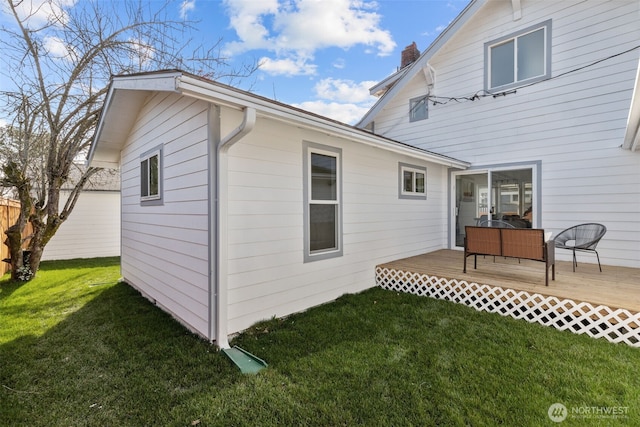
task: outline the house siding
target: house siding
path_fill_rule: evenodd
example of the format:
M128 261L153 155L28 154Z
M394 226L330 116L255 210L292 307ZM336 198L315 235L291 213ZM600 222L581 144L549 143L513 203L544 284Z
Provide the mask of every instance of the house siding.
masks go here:
M255 129L229 150L228 255L228 332L240 331L260 320L286 315L332 300L347 292L356 292L374 286L374 268L378 263L443 248L446 243L446 167L416 160L310 130L259 117ZM303 146L304 141L342 149L343 229L343 256L304 263ZM398 162L409 163L427 168L427 200L401 200L398 196ZM240 121L240 113L222 112L236 117L224 121L235 124Z
M510 2L489 2L430 59L429 63L436 71L436 84L431 94L447 98L470 96L484 88L484 43L552 18L552 79L531 86L516 89L516 93L494 98L489 96L473 101L450 102L429 106L429 119L410 123L407 111L409 100L426 92L425 78L419 73L399 91L374 118L377 133L423 148L471 162L474 166L539 160L542 165L542 227L555 233L578 223L599 221L609 228L598 249L605 264L640 267L640 155L620 148L624 137L639 55L638 49L575 72L570 71L634 47L640 43L639 2L550 2L522 1L522 19L514 21ZM559 250L559 259L569 259L570 254ZM579 261L596 262L586 255Z
M121 154L122 192L122 274L125 281L139 290L146 296L172 314L188 327L204 336L208 336L209 312L209 279L209 231L207 120L207 103L172 94L156 93L148 97L138 117ZM142 205L140 201L140 155L149 149L162 145L162 203L154 205Z
M71 215L60 227L56 233L46 246L43 255L43 260L57 260L79 258L110 257L120 255L120 193L116 191L89 191L85 190L80 196ZM69 193L62 191L61 196L61 204L67 200Z

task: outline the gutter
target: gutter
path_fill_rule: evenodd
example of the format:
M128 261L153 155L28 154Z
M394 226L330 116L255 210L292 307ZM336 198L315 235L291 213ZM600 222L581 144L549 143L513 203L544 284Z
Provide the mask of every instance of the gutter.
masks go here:
M227 309L228 277L227 272L228 214L227 210L228 204L228 150L236 143L253 130L256 122L256 108L248 107L244 108L243 120L240 125L223 138L220 137L220 106L210 103L209 116L209 132L210 146L215 158L210 160L209 185L213 192L210 203L210 212L213 216L210 221L211 229L209 245L212 262L210 274L210 324L209 338L215 340L220 349L229 349L227 321Z
M469 167L469 163L422 150L368 132L360 129L300 110L266 99L208 81L204 81L183 74L179 79L179 93L209 102L215 99L217 104L239 110L250 107L260 109L261 116L291 124L297 127L325 133L329 135L353 141L362 144L442 165L464 169Z

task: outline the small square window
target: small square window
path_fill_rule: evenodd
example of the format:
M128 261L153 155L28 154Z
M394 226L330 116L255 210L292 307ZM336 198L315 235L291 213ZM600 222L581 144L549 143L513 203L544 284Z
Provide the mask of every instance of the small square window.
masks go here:
M412 122L427 119L428 117L428 96L427 95L415 98L410 100L410 122Z
M140 197L142 202L157 201L161 199L161 149L157 148L146 153L140 157Z
M426 199L426 168L418 166L416 166L400 163L399 165L400 185L399 198L412 199Z

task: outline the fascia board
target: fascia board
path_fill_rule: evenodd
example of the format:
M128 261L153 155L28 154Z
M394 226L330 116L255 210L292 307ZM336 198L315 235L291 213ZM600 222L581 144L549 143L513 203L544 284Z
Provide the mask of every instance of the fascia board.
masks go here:
M369 93L373 96L377 96L376 94L380 92L385 91L385 89L389 87L401 78L407 71L408 67L404 68L404 69L397 71L391 75L388 76L384 79L369 89Z
M108 168L119 168L118 162L113 161L102 158L94 159L97 150L105 153L112 150L105 150L100 146L105 144L103 139L105 123L109 122L114 111L114 101L116 97L120 97L133 96L134 93L153 91L176 92L176 79L183 74L177 71L163 72L132 75L114 76L112 80L104 102L103 107L96 131L86 159L86 165L90 166ZM112 152L106 157L114 157Z
M479 10L483 7L488 0L472 0L467 6L434 41L421 55L419 59L407 67L407 71L379 100L363 117L355 126L362 128L368 125L374 118L395 95L410 82L413 77L424 67L437 51L441 49L461 27L465 25L472 17Z
M97 127L93 137L85 163L87 167L95 166L96 167L105 167L103 166L96 166L93 160L98 144L104 125L106 114L112 102L114 90L112 81L107 92L101 113L99 118Z
M288 123L294 126L325 132L325 133L381 149L451 167L465 169L469 167L469 163L456 159L430 152L381 137L365 131L296 109L260 97L256 97L247 92L239 91L186 75L182 75L178 80L177 85L178 90L185 95L213 103L241 110L248 107L255 108L259 116L271 118Z
M117 76L113 77L112 84L114 89L134 90L153 91L176 92L176 80L184 73L177 71L172 71L170 72L162 72L143 74Z

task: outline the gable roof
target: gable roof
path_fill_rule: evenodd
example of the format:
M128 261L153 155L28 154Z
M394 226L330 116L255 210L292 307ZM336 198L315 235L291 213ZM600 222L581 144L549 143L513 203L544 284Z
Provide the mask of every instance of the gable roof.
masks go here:
M359 128L365 128L372 122L375 117L397 93L411 81L413 77L428 66L428 62L451 38L465 24L486 4L489 0L471 0L467 6L432 43L413 64L387 77L370 89L370 93L380 98L355 126ZM630 107L624 139L621 147L627 150L640 151L640 59ZM515 16L520 13L520 0L511 0Z
M362 144L455 168L468 168L470 163L411 146L314 113L310 112L178 70L166 70L130 75L116 76L112 78L103 109L87 158L87 164L98 167L118 168L121 151L135 122L139 110L148 94L156 91L171 92L240 110L255 108L258 117L264 117L288 123L300 127L317 130Z
M471 18L478 11L486 4L488 0L471 0L466 7L432 43L420 56L417 60L407 67L404 73L398 72L388 77L371 89L372 92L380 93L382 88L382 83L388 85L393 84L364 116L356 125L356 127L363 128L370 124L373 119L396 94L410 82L415 75L419 73L427 66L428 62L438 50L442 48L461 27L465 25Z

